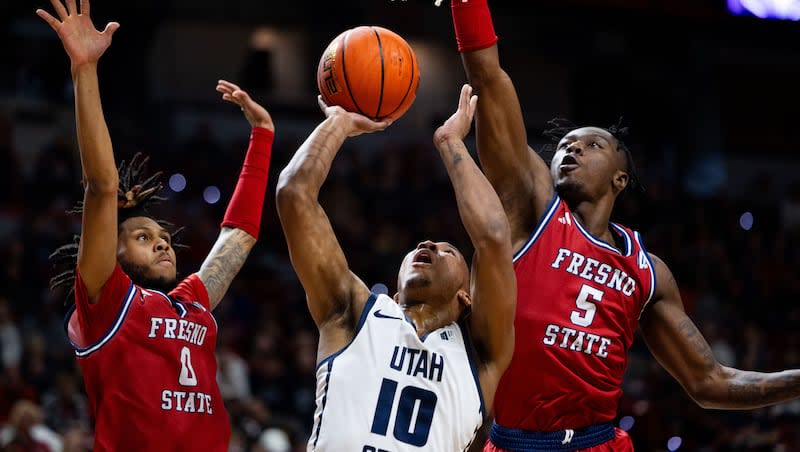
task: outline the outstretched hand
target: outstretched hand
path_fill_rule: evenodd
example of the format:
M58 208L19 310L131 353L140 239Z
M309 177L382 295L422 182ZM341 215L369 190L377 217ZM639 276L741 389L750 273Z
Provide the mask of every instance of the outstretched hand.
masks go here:
M318 103L321 109L327 118L334 116L339 116L349 119L350 126L347 132L347 137L352 137L366 133L370 133L386 129L392 122L389 120L379 121L375 121L365 116L358 113L346 111L341 106L328 106L323 100L321 95L318 95Z
M219 80L215 91L222 93L222 99L238 105L252 127L259 127L267 129L274 132L275 128L271 117L267 110L251 98L248 93L243 90L237 85L225 80Z
M96 64L106 50L110 46L113 34L121 26L116 22L109 22L102 32L96 29L90 18L90 0L80 0L80 14L75 0L65 0L66 7L60 0L50 0L58 18L41 9L36 9L36 14L48 23L55 31L59 37L70 59L73 68L86 64Z
M463 140L470 131L478 99L477 95L472 95L473 89L470 84L464 84L461 90L457 111L442 124L434 133L434 142L439 143L448 139L453 139Z

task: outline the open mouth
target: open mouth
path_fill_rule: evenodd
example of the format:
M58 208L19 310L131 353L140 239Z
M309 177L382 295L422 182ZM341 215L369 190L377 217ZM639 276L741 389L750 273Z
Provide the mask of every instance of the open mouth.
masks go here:
M412 264L432 264L432 255L430 251L431 250L423 249L417 252L414 256L412 260Z
M559 165L559 169L567 171L571 171L575 169L579 166L577 159L571 155L565 155Z

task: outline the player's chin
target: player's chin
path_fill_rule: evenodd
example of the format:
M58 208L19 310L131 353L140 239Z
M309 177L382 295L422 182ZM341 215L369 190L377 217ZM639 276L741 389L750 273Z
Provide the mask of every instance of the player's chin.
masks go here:
M573 178L568 175L563 176L556 181L555 187L558 194L562 197L578 194L583 191L583 185L578 181Z

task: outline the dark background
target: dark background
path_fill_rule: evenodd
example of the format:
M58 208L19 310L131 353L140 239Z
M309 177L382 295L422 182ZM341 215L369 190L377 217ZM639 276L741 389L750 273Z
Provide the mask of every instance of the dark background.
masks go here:
M141 150L152 156L152 167L186 176L185 191L164 190L171 199L163 212L166 219L189 227L185 239L191 250L179 255L179 270L185 275L197 269L214 241L247 144L248 125L236 108L220 101L213 87L219 77L239 83L272 112L277 129L261 239L216 314L220 327L220 379L235 430L231 450L282 450L268 439L285 432L296 450L303 450L313 416L316 333L289 261L273 205L276 177L299 144L323 117L316 107L315 70L323 48L341 31L360 24L382 25L405 36L417 52L423 77L414 107L386 133L351 139L339 155L321 196L353 270L370 285L382 283L392 292L401 256L423 238L450 240L470 252L445 172L430 142L434 128L453 111L463 76L446 4L437 9L430 1L257 2L252 0L95 2L91 12L98 27L113 19L122 24L100 66L102 97L118 160ZM723 364L766 371L800 367L798 253L800 202L797 120L800 101L800 23L730 16L720 0L544 0L517 5L496 1L492 5L504 67L514 79L523 105L532 145L540 146L547 119L565 115L580 124L613 125L621 116L632 132L628 141L647 191L620 198L614 219L641 231L650 251L664 259L677 277L687 311L697 322ZM36 415L66 450L87 450L91 435L79 373L61 328L66 292L48 292L49 253L79 231L79 220L64 213L81 195L68 60L53 32L33 13L37 7L51 8L47 2L17 1L0 3L0 200L0 339L3 371L0 377L0 443L6 444L26 412ZM748 412L699 409L638 340L631 351L618 420L634 438L637 450L800 451L800 401ZM219 187L221 200L211 205L202 198L207 186Z

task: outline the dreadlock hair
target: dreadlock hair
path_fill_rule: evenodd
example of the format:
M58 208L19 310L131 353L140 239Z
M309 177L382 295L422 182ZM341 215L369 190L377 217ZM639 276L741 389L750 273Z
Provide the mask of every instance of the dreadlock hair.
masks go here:
M180 237L185 228L176 228L172 223L154 218L150 211L151 207L167 199L158 195L163 186L160 180L163 173L159 171L149 176L144 176L150 158L138 151L129 162L123 160L118 167L119 180L118 195L118 225L130 218L138 216L150 217L165 229L172 229L172 247L177 250L187 247L180 243ZM53 269L54 276L50 278L49 287L51 291L63 287L70 287L70 294L74 284L80 236L75 234L70 243L60 246L49 256ZM83 201L79 201L75 206L66 212L70 214L83 214Z
M618 144L617 149L623 152L626 160L626 171L628 174L628 183L626 188L640 192L644 192L644 187L640 180L636 171L636 167L631 153L623 139L629 135L629 128L623 124L623 119L621 116L616 123L604 129L616 139ZM544 150L549 151L551 157L555 150L555 146L565 135L571 131L581 127L576 125L570 120L562 118L554 118L547 123L550 127L543 132L543 135L551 140L554 144L546 145Z

